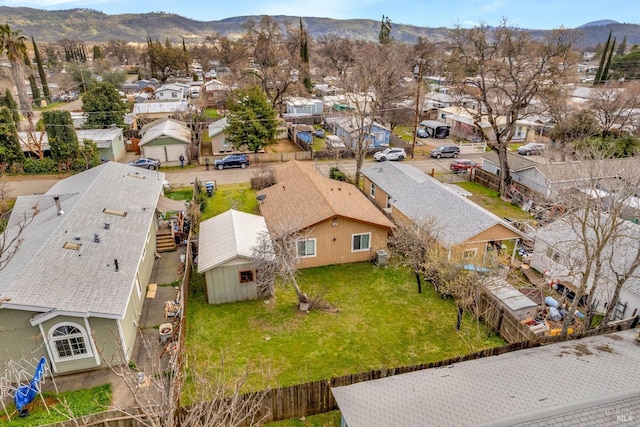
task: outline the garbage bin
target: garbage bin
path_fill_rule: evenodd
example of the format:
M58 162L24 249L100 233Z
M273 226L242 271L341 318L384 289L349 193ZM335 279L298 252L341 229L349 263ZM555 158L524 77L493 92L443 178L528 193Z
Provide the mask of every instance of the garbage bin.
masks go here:
M206 181L205 184L207 195L208 197L212 197L215 189L215 182L213 181Z
M173 325L170 323L166 323L159 326L160 342L164 344L168 342L173 332Z
M387 263L387 251L385 250L377 250L376 253L377 254L376 263L378 265L386 265Z

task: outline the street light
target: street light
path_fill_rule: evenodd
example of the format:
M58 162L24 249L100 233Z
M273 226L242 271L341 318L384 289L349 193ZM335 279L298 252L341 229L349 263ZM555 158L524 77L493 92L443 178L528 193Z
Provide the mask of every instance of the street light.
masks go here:
M422 58L420 58L417 63L414 67L413 71L414 77L417 81L416 102L415 109L413 138L411 158L415 161L415 152L417 133L419 116L420 102L420 90L422 83L422 64L426 61Z

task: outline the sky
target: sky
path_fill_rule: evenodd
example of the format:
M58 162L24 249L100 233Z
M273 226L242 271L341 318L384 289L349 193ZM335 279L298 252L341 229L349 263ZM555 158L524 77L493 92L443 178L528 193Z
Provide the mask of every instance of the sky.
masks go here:
M456 25L471 27L481 23L496 25L505 17L514 26L531 29L574 28L592 21L609 19L624 23L640 23L640 1L636 0L418 0L324 0L317 1L303 0L236 0L216 2L212 0L45 0L0 0L1 6L24 7L51 10L82 8L94 9L110 14L160 12L174 13L189 18L202 21L215 21L230 17L252 15L286 15L308 17L325 17L337 19L372 19L380 22L382 15L388 16L392 23L413 25L425 27L452 27Z

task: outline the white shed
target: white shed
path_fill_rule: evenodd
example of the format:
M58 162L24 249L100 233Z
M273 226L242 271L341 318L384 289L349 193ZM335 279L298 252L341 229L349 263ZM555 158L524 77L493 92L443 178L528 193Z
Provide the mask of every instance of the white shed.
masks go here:
M252 250L263 234L268 232L264 217L237 211L232 209L205 221L200 224L199 250L198 257L198 272L205 275L208 299L209 304L214 304L257 299L258 295L256 287L256 277L252 257Z

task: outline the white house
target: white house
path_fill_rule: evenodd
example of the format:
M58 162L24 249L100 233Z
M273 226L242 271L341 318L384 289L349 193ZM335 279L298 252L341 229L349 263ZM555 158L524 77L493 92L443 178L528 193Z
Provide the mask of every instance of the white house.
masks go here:
M180 85L171 84L169 85L165 85L158 87L155 91L155 99L163 101L177 101L185 98L186 92L184 88Z

